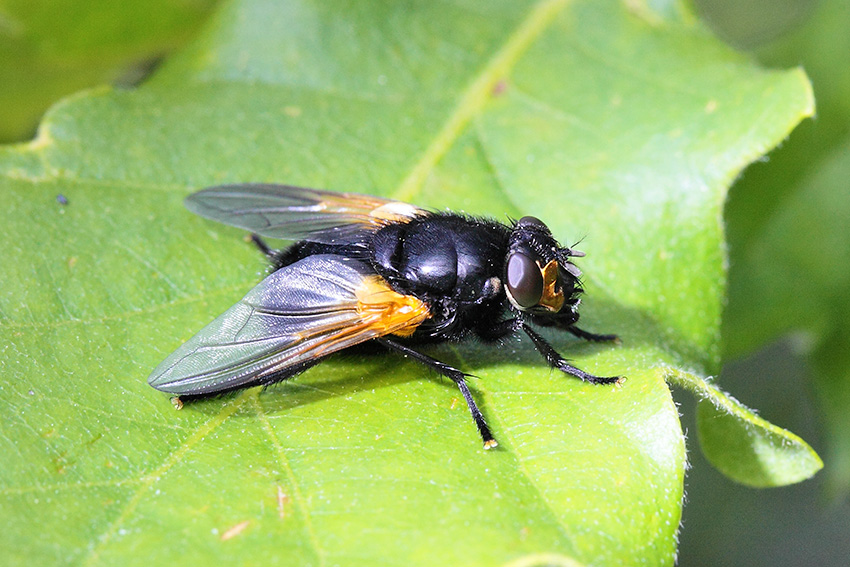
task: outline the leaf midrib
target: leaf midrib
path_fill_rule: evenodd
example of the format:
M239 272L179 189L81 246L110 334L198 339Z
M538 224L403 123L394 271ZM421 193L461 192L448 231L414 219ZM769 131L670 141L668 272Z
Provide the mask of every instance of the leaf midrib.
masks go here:
M428 175L466 129L470 122L484 107L488 101L491 93L498 81L507 77L520 57L566 5L571 0L542 0L531 9L526 17L468 86L461 94L457 104L442 127L407 176L393 193L393 198L403 201L411 201L417 195Z

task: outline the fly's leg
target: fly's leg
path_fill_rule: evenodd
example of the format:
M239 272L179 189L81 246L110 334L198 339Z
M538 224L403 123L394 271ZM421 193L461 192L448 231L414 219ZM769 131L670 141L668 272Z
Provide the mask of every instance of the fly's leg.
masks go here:
M553 327L564 330L569 332L578 338L592 342L620 342L617 334L599 334L586 331L574 325L578 320L578 315L573 313L568 315L551 318L536 316L531 316L531 321L536 325L546 327Z
M272 249L257 233L252 233L250 237L251 242L264 254L271 263L269 273L276 271L281 268L289 265L308 256L301 253L301 243L279 250Z
M276 251L270 248L267 244L260 236L253 232L250 236L251 241L260 251L262 253L270 259L274 258L276 254Z
M388 348L410 357L451 379L458 386L468 406L473 419L478 429L484 444L485 450L495 447L499 444L493 437L488 426L471 393L464 378L470 375L443 363L431 357L418 352L406 346L386 338L377 338L376 341Z
M589 383L596 384L609 384L622 382L623 377L600 377L587 373L580 369L569 364L545 339L526 324L522 323L521 328L532 340L536 348L544 357L552 367Z
M516 333L522 326L522 322L516 318L511 318L499 322L492 326L482 326L476 329L477 334L485 341L498 341L508 336Z
M536 332L526 323L518 318L503 320L491 328L477 330L479 334L484 340L497 340L521 330L531 338L536 348L546 359L549 365L584 381L595 384L608 384L622 381L622 377L600 377L587 373L576 367L571 365L540 335ZM585 331L573 326L565 328L577 337L590 341L600 342L615 341L619 340L616 335L599 335Z
M619 342L619 337L615 334L598 334L589 332L581 329L575 326L569 326L566 330L578 338L593 342Z

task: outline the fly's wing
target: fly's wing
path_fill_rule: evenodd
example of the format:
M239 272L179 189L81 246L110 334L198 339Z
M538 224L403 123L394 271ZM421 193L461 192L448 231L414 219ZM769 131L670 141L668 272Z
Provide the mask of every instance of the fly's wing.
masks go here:
M210 394L274 381L275 377L286 377L287 370L370 339L389 334L408 335L430 315L427 305L419 299L394 292L386 282L360 261L333 255L314 255L282 268L268 276L241 300L180 347L154 370L147 381L156 389L175 394Z
M364 233L372 232L391 222L406 221L428 213L424 210L402 202L351 193L343 193L282 185L258 184L243 184L207 188L189 196L185 202L188 209L203 217L248 230L265 237L296 240L303 240L331 244L347 244L361 242Z

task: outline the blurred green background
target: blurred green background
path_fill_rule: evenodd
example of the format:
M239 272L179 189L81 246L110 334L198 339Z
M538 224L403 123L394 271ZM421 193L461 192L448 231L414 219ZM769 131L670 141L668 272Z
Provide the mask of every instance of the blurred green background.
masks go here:
M770 68L804 67L813 84L817 107L816 117L800 125L780 148L746 170L731 190L726 212L730 265L728 303L723 322L724 370L720 381L746 403L759 408L763 416L793 430L811 442L825 460L825 470L812 481L777 490L753 491L731 484L712 469L696 451L691 451L680 551L680 565L847 565L850 560L850 389L850 327L847 322L850 258L850 37L850 3L846 0L747 0L697 0L696 11L723 40ZM683 398L684 426L694 432L689 401Z
M681 538L679 565L848 565L850 550L850 316L850 121L850 0L805 1L801 0L696 0L695 11L722 39L771 68L803 66L813 82L818 116L800 126L769 158L748 168L732 189L726 211L730 263L728 304L723 323L724 369L720 383L749 406L759 408L764 417L803 436L824 458L827 468L813 480L782 489L755 490L734 485L704 461L695 444L694 410L689 396L681 396L684 426L691 432L687 496ZM40 116L52 103L79 90L105 83L129 87L143 80L160 59L189 40L215 6L213 0L151 0L147 2L56 0L49 2L2 0L0 4L0 142L24 141L34 136Z
M1 0L0 5L0 143L24 140L33 136L39 119L50 105L63 97L83 89L105 83L130 86L142 79L162 56L186 43L215 6L215 0L147 0L143 2L129 2L122 0Z

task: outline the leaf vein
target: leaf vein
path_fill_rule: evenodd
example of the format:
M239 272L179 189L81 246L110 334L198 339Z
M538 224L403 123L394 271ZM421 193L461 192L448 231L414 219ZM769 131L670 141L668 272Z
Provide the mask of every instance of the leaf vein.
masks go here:
M183 458L186 453L216 429L238 410L250 396L255 398L260 388L253 388L246 391L232 402L224 406L220 412L197 429L184 443L169 454L160 466L142 479L141 484L127 502L120 514L109 524L104 532L98 537L89 554L82 563L86 565L95 565L98 561L101 552L110 541L113 536L132 514L148 490L166 473Z
M302 495L295 475L286 456L285 451L257 397L254 397L253 403L256 413L262 424L263 428L273 445L278 461L284 470L294 493L293 497L304 519L304 525L319 562L320 567L326 564L326 554L320 544L318 537L311 520L311 514Z
M450 149L471 121L480 111L487 102L496 83L509 74L519 58L550 23L559 12L568 4L569 0L542 0L533 7L502 46L489 60L482 70L461 94L457 104L440 130L394 193L394 198L403 201L410 201L418 192L434 167Z

